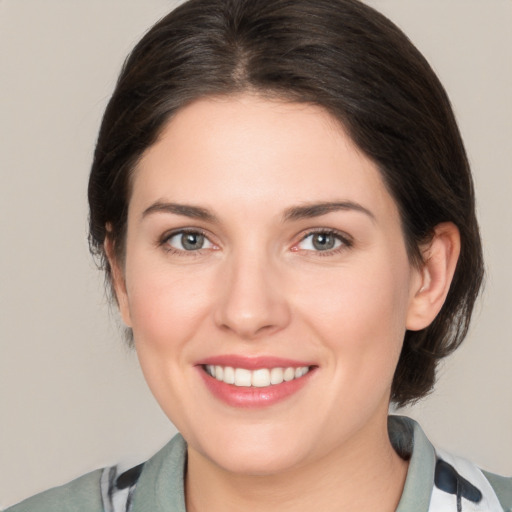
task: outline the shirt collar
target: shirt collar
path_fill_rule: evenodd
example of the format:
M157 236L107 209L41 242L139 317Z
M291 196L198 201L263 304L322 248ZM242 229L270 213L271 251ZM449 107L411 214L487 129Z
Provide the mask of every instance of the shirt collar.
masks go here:
M436 457L435 450L418 423L411 419L401 416L390 416L388 420L388 428L391 441L396 451L403 457L408 455L410 459L405 485L396 512L408 512L412 510L416 512L428 512L434 480Z
M182 436L178 433L169 443L146 463L139 479L134 497L132 512L186 512L184 488L184 477L186 469L186 458L187 446ZM415 421L405 417L397 416L389 416L388 428L391 441L396 451L404 458L410 458L408 471L403 493L396 512L428 512L433 483L436 457L434 449L420 427Z

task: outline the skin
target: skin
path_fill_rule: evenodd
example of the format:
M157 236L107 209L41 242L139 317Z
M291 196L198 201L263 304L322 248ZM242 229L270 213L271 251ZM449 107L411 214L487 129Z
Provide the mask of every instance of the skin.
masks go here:
M148 383L159 404L189 443L186 494L188 510L336 510L396 510L408 468L390 446L386 426L391 384L406 329L422 329L432 321L445 299L458 255L458 231L451 223L438 226L432 243L424 251L426 264L419 268L409 263L396 204L389 194L374 163L359 151L338 123L320 107L264 99L254 95L201 99L178 112L165 128L157 142L147 150L136 170L129 207L125 256L123 263L111 258L118 301L124 322L133 329L138 358ZM316 366L305 385L297 393L271 406L250 409L228 405L213 396L204 384L198 360L225 354L289 357ZM289 216L290 209L321 203L342 203L346 205L314 216ZM206 236L202 249L185 251L179 231L185 229L203 232ZM312 231L335 232L335 249L321 251L312 244ZM212 216L201 218L163 206L172 203L206 209ZM107 239L107 253L114 254Z

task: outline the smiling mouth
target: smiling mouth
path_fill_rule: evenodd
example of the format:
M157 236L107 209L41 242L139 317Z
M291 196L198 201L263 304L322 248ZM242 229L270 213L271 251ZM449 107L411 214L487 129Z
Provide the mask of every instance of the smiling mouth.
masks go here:
M251 370L243 368L235 368L230 366L210 365L203 365L203 368L206 373L218 381L240 387L254 387L259 388L282 384L284 382L289 382L293 380L299 379L310 372L312 368L311 366L262 368Z

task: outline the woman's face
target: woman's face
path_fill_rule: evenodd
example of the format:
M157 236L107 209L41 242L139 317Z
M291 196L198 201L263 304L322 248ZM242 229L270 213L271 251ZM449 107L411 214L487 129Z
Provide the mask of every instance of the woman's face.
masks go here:
M129 208L125 263L116 287L124 320L133 330L137 352L148 384L160 405L188 441L189 449L228 471L256 474L286 471L384 433L392 378L399 356L413 296L420 286L421 275L408 261L397 208L373 162L361 154L335 120L319 107L266 100L253 95L199 100L179 112L169 123L158 140L145 154L136 171Z

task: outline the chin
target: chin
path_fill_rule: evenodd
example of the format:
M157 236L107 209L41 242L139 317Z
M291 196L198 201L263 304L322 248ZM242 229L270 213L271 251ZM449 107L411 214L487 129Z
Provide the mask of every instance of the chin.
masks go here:
M300 454L295 451L289 454L286 450L273 450L271 447L260 448L255 454L251 449L251 451L231 449L225 450L221 453L212 455L210 459L214 464L228 472L240 475L253 476L269 476L287 472L301 465L301 459Z
M236 432L232 432L204 438L210 440L215 438L216 442L213 446L210 441L203 444L198 438L197 442L191 439L189 446L218 467L228 472L243 475L250 475L265 476L285 472L301 465L305 458L304 447L309 444L305 441L300 443L298 438L292 439L287 429L285 437L282 432L258 432L258 427L256 427L257 432L240 429Z

